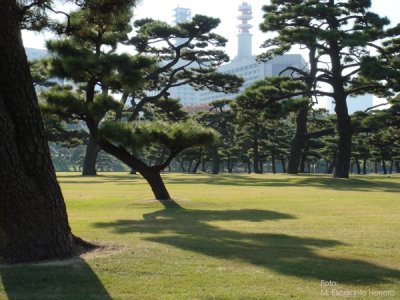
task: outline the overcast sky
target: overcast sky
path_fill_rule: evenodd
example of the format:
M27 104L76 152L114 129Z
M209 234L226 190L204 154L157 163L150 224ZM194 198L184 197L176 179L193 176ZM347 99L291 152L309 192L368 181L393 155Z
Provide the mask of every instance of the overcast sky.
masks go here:
M236 17L239 16L238 7L242 0L142 0L135 11L135 19L149 17L173 23L173 9L178 6L191 9L192 15L197 14L201 14L221 18L221 23L216 32L224 36L229 40L226 50L232 59L236 55L237 49L237 36L238 31L237 26L239 22ZM250 23L254 26L251 31L253 35L253 50L254 54L260 53L259 45L265 40L266 35L260 32L258 27L262 20L262 5L269 4L269 0L246 0L252 6L253 14L253 19ZM400 23L400 0L372 0L372 10L382 16L386 16L391 20L393 24ZM41 34L35 34L31 32L23 32L23 39L26 47L37 48L45 48L44 41L48 36Z

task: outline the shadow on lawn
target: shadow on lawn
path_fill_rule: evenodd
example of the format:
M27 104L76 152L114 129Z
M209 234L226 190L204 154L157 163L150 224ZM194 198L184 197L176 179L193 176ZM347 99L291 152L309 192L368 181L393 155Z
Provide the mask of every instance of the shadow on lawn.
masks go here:
M119 174L121 175L113 175L111 174L91 176L83 176L79 174L63 175L58 174L57 177L60 183L67 184L98 184L105 183L122 184L131 185L137 183L143 183L141 175L132 175L124 173Z
M330 175L295 175L291 175L280 176L283 174L278 174L267 177L260 176L260 177L232 174L224 176L205 174L199 174L198 176L194 175L186 177L186 178L182 176L178 178L169 177L165 180L167 184L199 184L222 185L245 186L285 187L314 187L327 189L340 190L371 191L400 192L400 182L391 182L376 180L369 177L361 178L354 178L346 179L334 178Z
M0 266L0 277L7 296L9 300L26 299L75 299L73 300L98 299L111 300L111 297L97 276L90 267L83 259L77 258L69 260L46 264L32 264Z
M270 221L284 219L294 219L294 216L271 211L254 210L221 211L177 209L166 209L143 215L144 220L123 220L107 223L96 223L95 227L110 228L120 234L125 234L137 232L154 234L143 239L150 241L165 244L217 258L237 260L274 270L285 275L323 280L332 280L342 283L358 284L391 282L400 279L400 271L383 267L359 260L321 256L315 250L343 245L343 243L333 240L319 239L291 236L283 234L263 233L249 233L229 230L206 223L210 221L225 221L240 220L253 222Z
M336 190L371 191L400 192L400 182L387 181L379 180L386 177L366 177L360 178L360 176L347 179L334 178L330 175L317 174L282 176L278 174L266 177L262 175L258 177L245 174L220 174L216 175L208 174L192 174L185 176L181 173L179 177L165 176L164 180L167 185L177 184L181 185L188 184L202 184L217 185L240 186L254 186L277 187L313 187ZM131 185L144 183L140 175L133 175L120 173L122 175L99 175L95 177L83 177L80 175L58 175L59 182L67 184L89 184L112 183L119 185Z

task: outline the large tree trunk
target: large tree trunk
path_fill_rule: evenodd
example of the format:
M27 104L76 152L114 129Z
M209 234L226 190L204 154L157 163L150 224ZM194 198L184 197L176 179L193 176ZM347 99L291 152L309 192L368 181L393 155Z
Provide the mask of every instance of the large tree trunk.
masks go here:
M74 238L70 230L65 206L62 194L58 184L51 160L45 132L20 34L15 0L3 0L0 12L0 106L0 159L2 163L0 170L0 238L1 242L0 256L9 261L19 262L71 257L74 251Z
M329 39L329 54L332 66L331 71L332 74L331 79L333 91L333 97L335 101L335 110L337 117L337 129L339 137L338 142L338 149L336 164L334 173L334 177L339 178L349 178L352 140L352 126L351 119L348 113L348 109L346 99L347 99L347 95L345 91L345 84L343 76L342 59L341 51L337 38ZM328 23L331 27L331 30L334 30L339 26L334 16L327 17Z
M349 178L350 162L351 155L352 133L352 128L350 116L348 114L347 110L347 106L345 103L346 100L344 98L344 104L340 104L336 103L337 122L338 134L339 134L338 149L334 177L339 178Z
M298 113L296 119L296 130L295 135L292 142L289 156L288 163L287 174L298 174L303 150L305 145L307 129L307 122L308 106L304 106Z
M90 136L87 143L86 147L86 151L84 161L82 175L85 176L95 176L97 175L96 168L97 157L100 150L100 148L97 144L94 138Z

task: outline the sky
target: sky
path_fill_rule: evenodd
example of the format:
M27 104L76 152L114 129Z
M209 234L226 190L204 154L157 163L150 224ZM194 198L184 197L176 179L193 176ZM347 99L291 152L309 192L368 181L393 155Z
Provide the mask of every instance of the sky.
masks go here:
M243 0L141 0L134 12L134 19L148 18L148 17L172 23L174 19L172 10L178 6L191 9L192 15L199 14L220 18L222 22L215 32L216 32L228 39L226 50L232 59L237 53L237 36L238 30L236 26L240 23L237 17L239 14L238 7ZM262 52L259 46L268 37L259 30L259 25L262 21L263 14L262 9L263 5L269 4L269 0L246 0L252 6L253 18L250 22L253 26L251 32L253 35L253 54L258 54ZM372 10L382 16L386 16L395 24L400 23L400 0L372 0ZM48 34L37 34L30 32L23 32L23 39L25 47L36 48L45 48L44 43L46 38L50 38Z
M174 19L174 14L173 9L179 6L183 8L187 8L191 9L192 15L201 14L218 18L222 21L215 32L223 36L228 39L226 51L231 58L235 57L237 53L237 38L238 30L237 26L240 22L237 18L239 14L238 7L244 0L139 0L140 2L134 12L134 19L151 18L173 23ZM270 3L270 0L246 0L252 6L253 18L250 22L253 26L251 30L253 37L253 54L260 54L264 50L259 47L268 36L259 30L259 25L263 19L263 15L262 6ZM385 16L389 18L393 25L400 22L400 0L372 0L372 5L371 10L381 16ZM23 34L23 39L25 47L45 49L45 40L51 37L47 34L39 34L25 31ZM386 102L386 100L374 97L374 105ZM295 48L291 52L306 55L308 53ZM322 100L321 107L327 105ZM122 50L129 51L127 47Z

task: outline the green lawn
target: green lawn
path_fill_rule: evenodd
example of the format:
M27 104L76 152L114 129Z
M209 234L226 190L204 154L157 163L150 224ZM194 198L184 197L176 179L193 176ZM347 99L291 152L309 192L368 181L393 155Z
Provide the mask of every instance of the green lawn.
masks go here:
M151 190L139 176L114 173L84 178L72 173L60 173L59 177L67 203L70 222L75 234L87 240L120 246L115 253L76 259L64 263L9 266L0 266L0 298L19 299L261 299L327 299L347 295L354 299L382 299L381 295L388 295L390 299L400 299L400 176L354 176L349 180L333 179L329 176L245 175L195 175L173 174L164 176L171 194L183 208L166 209L152 198ZM332 286L321 286L321 280L328 281ZM322 296L321 292L327 292L330 296Z

